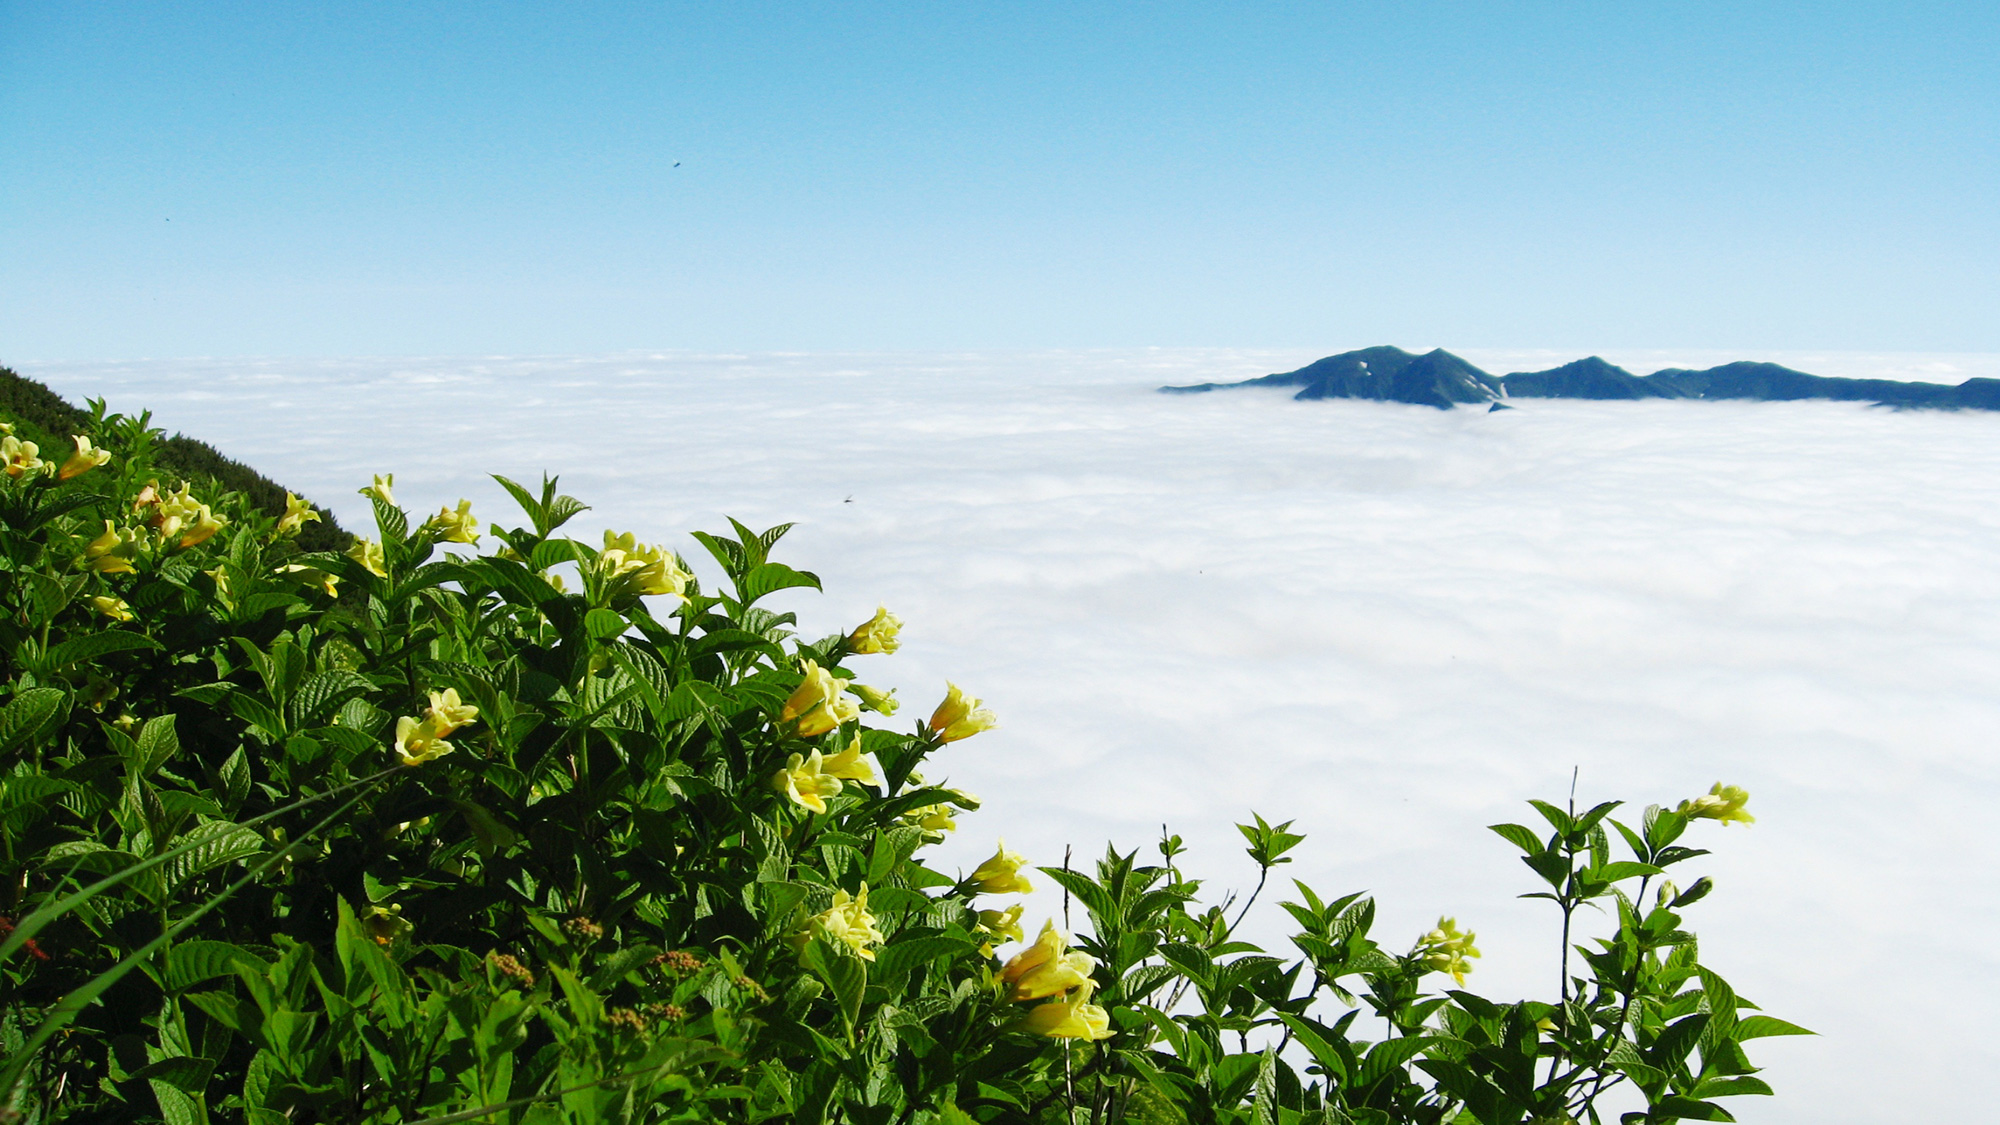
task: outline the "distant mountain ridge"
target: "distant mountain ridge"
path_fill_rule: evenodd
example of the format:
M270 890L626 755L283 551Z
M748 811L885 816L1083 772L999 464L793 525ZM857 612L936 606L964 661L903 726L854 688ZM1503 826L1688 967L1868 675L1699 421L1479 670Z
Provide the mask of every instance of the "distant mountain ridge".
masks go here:
M1160 387L1164 393L1198 393L1243 386L1298 386L1297 400L1345 398L1408 403L1450 410L1456 405L1487 405L1489 409L1504 409L1507 399L1562 398L1608 400L1653 398L1776 401L1815 399L1864 402L1898 408L2000 410L2000 378L1971 378L1957 385L1816 376L1771 363L1739 361L1703 370L1668 368L1640 377L1595 355L1547 370L1495 376L1440 348L1419 356L1389 345L1339 353L1293 371L1236 382Z

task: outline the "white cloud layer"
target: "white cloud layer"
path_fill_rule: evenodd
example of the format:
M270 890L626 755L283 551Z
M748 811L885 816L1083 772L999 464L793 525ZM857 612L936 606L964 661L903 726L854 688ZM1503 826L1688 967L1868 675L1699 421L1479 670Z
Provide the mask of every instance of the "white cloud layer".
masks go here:
M2000 999L1994 809L2000 794L2000 413L1895 413L1848 403L1536 402L1495 414L1340 401L1297 403L1270 391L1163 397L1159 383L1234 379L1297 367L1309 353L1181 350L1061 353L604 357L398 361L156 361L29 368L71 399L96 394L211 442L363 525L357 486L387 470L413 510L470 496L483 519L509 518L490 471L528 480L548 469L595 509L573 526L630 529L698 555L685 530L799 520L779 557L822 574L829 592L792 599L814 636L849 627L885 603L909 621L901 654L857 660L867 682L899 688L910 712L926 712L948 675L1000 713L1004 728L954 747L951 780L988 799L949 854L969 869L1000 834L1039 864L1094 857L1107 837L1148 848L1163 820L1197 846L1194 867L1239 885L1251 874L1231 825L1255 810L1311 835L1291 869L1329 895L1367 888L1380 896L1379 938L1399 944L1448 912L1481 934L1475 987L1500 998L1551 991L1556 938L1547 905L1516 900L1532 878L1484 824L1531 818L1525 798L1561 799L1578 768L1580 800L1677 801L1721 779L1751 790L1754 828L1695 827L1719 890L1691 914L1709 963L1772 1013L1823 1033L1755 1044L1778 1098L1733 1100L1742 1121L1974 1120L2000 1068L1987 1013ZM1939 379L2000 373L2000 357L1764 355L1817 373ZM1582 353L1465 352L1494 371L1550 366ZM1719 361L1705 354L1606 353L1636 370ZM1283 931L1273 908L1259 937Z

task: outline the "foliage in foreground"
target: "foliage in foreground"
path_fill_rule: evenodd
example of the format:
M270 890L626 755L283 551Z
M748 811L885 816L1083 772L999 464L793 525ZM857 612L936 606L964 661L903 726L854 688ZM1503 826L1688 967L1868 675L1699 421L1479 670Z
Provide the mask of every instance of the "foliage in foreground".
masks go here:
M159 488L145 421L109 416L63 461L43 462L10 436L0 488L0 636L8 679L0 716L0 930L0 1115L10 1120L324 1122L1131 1122L1382 1123L1730 1120L1715 1097L1764 1092L1742 1044L1801 1029L1759 1013L1702 963L1681 914L1710 890L1705 877L1677 889L1665 871L1705 853L1681 842L1693 821L1749 819L1733 788L1621 822L1612 801L1584 810L1535 802L1544 827L1495 826L1523 855L1562 922L1562 989L1552 1001L1493 1002L1462 988L1477 949L1449 918L1408 946L1378 943L1371 899L1294 887L1292 950L1274 956L1235 935L1301 837L1261 819L1243 827L1257 887L1240 905L1219 904L1179 867L1180 839L1159 840L1153 860L1111 849L1090 871L1028 866L1003 846L969 876L936 871L922 856L978 802L920 773L947 746L991 727L992 716L953 686L930 718L894 730L895 695L854 683L848 666L895 652L899 621L885 612L848 632L808 641L763 599L819 580L770 558L785 527L694 536L726 577L705 591L678 555L607 531L601 548L557 534L584 506L554 488L508 487L526 525L480 532L465 504L413 522L382 477L368 488L378 533L344 553L301 551L302 503L275 517L241 498ZM1090 920L1084 936L1028 926L1006 899L1046 877ZM1587 904L1608 928L1571 949L1571 927ZM1004 962L995 947L1033 938Z

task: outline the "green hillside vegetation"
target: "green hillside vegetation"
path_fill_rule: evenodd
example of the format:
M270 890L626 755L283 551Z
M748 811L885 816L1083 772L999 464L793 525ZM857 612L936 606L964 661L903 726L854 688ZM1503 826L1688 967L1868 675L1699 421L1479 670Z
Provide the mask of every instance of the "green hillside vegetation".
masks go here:
M187 481L203 492L241 492L254 508L278 518L285 514L287 489L251 468L226 456L205 442L180 434L160 439L152 448L153 466L160 471L161 485L171 487ZM18 437L36 442L46 455L60 461L71 447L71 436L97 433L93 410L81 409L67 402L44 384L0 366L0 419L14 423ZM352 539L327 509L314 504L320 522L306 524L297 542L303 551L345 550Z
M375 527L342 551L302 549L303 505L281 515L202 483L167 486L159 455L174 448L179 473L273 484L197 442L163 443L142 417L76 412L37 384L11 377L0 451L0 1125L452 1125L1516 1125L1734 1120L1717 1099L1772 1093L1747 1056L1760 1038L1807 1033L1737 997L1687 923L1715 884L1687 869L1729 824L1751 822L1746 791L1725 785L1670 805L1533 803L1533 823L1490 826L1526 867L1520 883L1549 906L1543 999L1489 1000L1465 987L1481 951L1453 917L1413 934L1376 932L1375 900L1281 878L1306 837L1252 814L1239 867L1247 896L1192 878L1180 836L1040 866L1001 843L972 871L947 868L930 850L951 833L1009 824L944 778L961 746L997 726L996 714L951 683L929 714L894 722L900 618L811 625L759 603L822 583L775 557L789 525L691 535L718 580L704 584L681 555L634 532L562 533L589 508L546 479L534 490L499 477L519 513L482 524L466 501L426 518L398 506L386 475L365 488ZM1242 939L1251 908L1292 923L1271 951ZM1039 887L1062 892L1032 914L1018 896Z

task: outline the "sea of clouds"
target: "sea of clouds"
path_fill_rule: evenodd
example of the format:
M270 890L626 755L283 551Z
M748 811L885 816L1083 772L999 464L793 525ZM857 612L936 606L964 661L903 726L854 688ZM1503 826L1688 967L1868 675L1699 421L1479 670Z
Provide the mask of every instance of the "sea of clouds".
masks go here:
M1714 875L1719 889L1690 914L1708 963L1770 1012L1822 1033L1752 1045L1779 1097L1732 1100L1745 1122L1973 1119L2000 1067L1989 1013L2000 1000L1995 814L2000 764L2000 413L1893 412L1855 404L1529 401L1499 414L1346 401L1299 403L1272 389L1167 397L1156 386L1289 371L1318 355L1293 351L1138 349L1094 352L590 356L429 360L194 360L22 365L73 401L94 395L201 438L366 527L358 486L387 470L412 511L470 497L485 520L513 519L491 471L532 482L546 469L593 507L572 529L621 528L700 557L686 530L798 521L778 557L823 576L827 592L789 597L810 636L848 629L883 603L907 620L901 653L855 660L865 682L900 689L905 719L926 714L949 676L1000 714L1002 729L953 746L941 772L987 801L940 858L969 869L1003 836L1038 864L1095 858L1108 839L1148 850L1165 822L1196 846L1191 865L1223 888L1255 877L1232 826L1255 810L1310 835L1286 874L1331 895L1365 889L1380 896L1379 939L1399 946L1449 913L1480 934L1475 988L1502 999L1554 991L1557 941L1549 905L1516 899L1533 878L1486 823L1535 820L1526 798L1576 799L1672 803L1722 780L1750 789L1754 828L1697 824L1691 842L1717 852L1680 870ZM1947 381L2000 373L1996 356L1606 353L1638 372L1758 357L1816 372ZM1495 372L1547 367L1581 353L1465 351ZM1273 908L1255 935L1277 941L1285 925ZM1029 920L1063 905L1038 892Z

